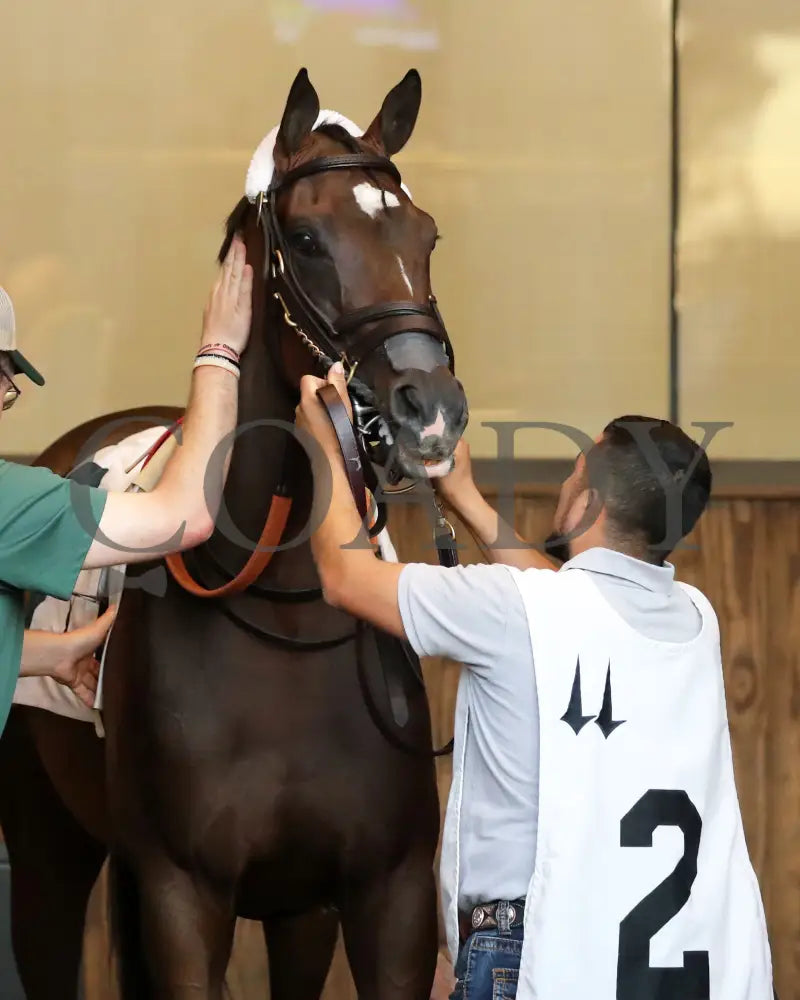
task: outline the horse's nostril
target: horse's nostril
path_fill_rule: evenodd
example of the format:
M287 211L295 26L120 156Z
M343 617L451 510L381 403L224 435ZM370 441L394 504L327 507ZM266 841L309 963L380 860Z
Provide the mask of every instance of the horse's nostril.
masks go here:
M423 406L420 391L413 383L403 383L394 387L392 395L392 409L394 417L400 422L404 422L421 419L423 415Z

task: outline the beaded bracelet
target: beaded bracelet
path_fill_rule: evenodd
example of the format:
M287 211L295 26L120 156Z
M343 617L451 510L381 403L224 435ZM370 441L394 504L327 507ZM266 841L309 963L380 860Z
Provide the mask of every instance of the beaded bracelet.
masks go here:
M229 358L219 354L214 353L212 354L198 354L194 360L193 369L205 366L211 366L220 368L232 374L239 380L240 374L240 367L238 363L233 361Z

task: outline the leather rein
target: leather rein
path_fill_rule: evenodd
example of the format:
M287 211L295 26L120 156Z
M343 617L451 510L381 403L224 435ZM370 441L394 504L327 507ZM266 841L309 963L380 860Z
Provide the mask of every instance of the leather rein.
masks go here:
M263 278L269 295L281 308L285 325L295 333L325 372L337 361L342 361L349 384L360 364L392 337L410 333L424 333L443 345L451 371L454 367L454 351L433 294L424 305L409 301L387 302L345 313L332 323L307 295L294 270L277 211L278 195L302 179L333 170L357 170L387 174L400 184L400 172L388 158L365 152L315 158L275 179L268 190L258 196L258 215L265 242ZM317 587L288 598L281 592L257 584L281 543L291 510L292 498L279 490L272 498L260 539L243 568L221 585L208 588L191 573L181 552L166 557L166 564L175 581L192 596L205 599L221 599L240 594L252 588L255 595L281 600L313 600L322 596ZM354 407L355 427L335 387L328 385L318 391L338 438L354 501L371 537L375 537L386 524L385 504L375 501L376 518L368 525L369 495L379 495L379 482L367 452L368 435L362 421L378 412L360 403ZM440 564L451 567L458 564L454 530L436 500L434 537ZM439 756L452 752L452 742L432 753L411 746L386 725L375 702L365 676L361 679L370 714L387 739L402 750L422 756ZM271 635L226 611L236 621L263 636L293 648L328 648L355 637L361 648L364 638L361 621L354 632L337 639L306 642ZM404 653L419 683L423 682L418 660L404 645Z

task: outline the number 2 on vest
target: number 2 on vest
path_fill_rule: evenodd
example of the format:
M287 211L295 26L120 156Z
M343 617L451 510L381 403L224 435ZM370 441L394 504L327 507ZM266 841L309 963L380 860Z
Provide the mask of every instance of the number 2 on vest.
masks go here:
M684 852L673 872L629 913L620 923L617 977L617 1000L710 1000L709 956L707 951L685 951L683 967L655 968L650 966L650 939L679 913L688 900L697 874L697 862L702 826L701 816L685 791L650 789L621 820L620 847L652 847L653 832L660 826L674 826L682 831L684 838Z

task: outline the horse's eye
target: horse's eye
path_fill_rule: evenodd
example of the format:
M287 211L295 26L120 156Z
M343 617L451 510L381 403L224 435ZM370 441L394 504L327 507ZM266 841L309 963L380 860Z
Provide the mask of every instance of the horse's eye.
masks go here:
M316 256L321 253L321 249L314 237L308 230L298 230L290 236L289 241L292 249L306 256Z

